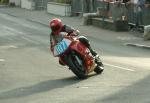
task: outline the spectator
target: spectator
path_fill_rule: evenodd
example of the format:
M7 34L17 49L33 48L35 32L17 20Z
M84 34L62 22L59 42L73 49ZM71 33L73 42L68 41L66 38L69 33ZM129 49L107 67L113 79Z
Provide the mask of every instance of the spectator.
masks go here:
M135 12L135 16L136 20L135 19L136 28L140 27L139 26L139 25L143 25L143 13L145 4L145 0L135 0L135 10L134 8Z
M131 8L130 10L130 8L131 0L123 0L122 2L124 3L125 9L124 7L124 12L125 20L128 20Z
M130 2L130 0L124 0L121 2L125 3L125 4Z
M86 13L88 13L93 12L94 8L94 0L83 0L83 4L84 10L82 10Z

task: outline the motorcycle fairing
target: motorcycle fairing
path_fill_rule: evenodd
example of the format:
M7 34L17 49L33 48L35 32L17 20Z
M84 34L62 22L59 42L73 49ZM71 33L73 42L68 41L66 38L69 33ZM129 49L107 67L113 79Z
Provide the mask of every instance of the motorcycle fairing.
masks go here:
M65 52L68 48L72 41L68 39L66 39L64 38L61 42L57 43L54 47L54 56L58 56Z
M71 50L75 50L77 52L81 55L85 62L85 63L88 73L92 71L93 71L96 66L96 64L92 55L89 49L83 44L78 40L75 40L74 43L71 44L70 47Z

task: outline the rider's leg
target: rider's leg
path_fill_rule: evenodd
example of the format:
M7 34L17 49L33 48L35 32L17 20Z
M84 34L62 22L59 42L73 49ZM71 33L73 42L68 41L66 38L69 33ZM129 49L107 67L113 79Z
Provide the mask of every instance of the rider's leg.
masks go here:
M93 56L94 56L96 61L98 64L98 65L103 66L102 62L101 61L99 56L96 51L92 49L89 41L86 37L82 36L79 37L80 42L82 42L87 48L88 46L88 48Z
M92 49L89 41L85 36L80 36L79 38L80 42L82 42L87 48L88 46L88 48L93 56L96 56L97 55L96 51Z

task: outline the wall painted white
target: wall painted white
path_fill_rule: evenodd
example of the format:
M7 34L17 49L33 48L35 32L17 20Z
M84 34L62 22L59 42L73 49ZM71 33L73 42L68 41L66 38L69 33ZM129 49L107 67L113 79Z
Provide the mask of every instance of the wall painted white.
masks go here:
M32 2L32 0L21 0L21 8L30 9L31 10L35 9L35 4L36 3Z
M15 3L16 6L21 6L21 0L9 0L9 3Z
M62 4L58 3L48 2L47 7L47 12L49 13L58 15L63 16L71 16L71 6L68 4Z

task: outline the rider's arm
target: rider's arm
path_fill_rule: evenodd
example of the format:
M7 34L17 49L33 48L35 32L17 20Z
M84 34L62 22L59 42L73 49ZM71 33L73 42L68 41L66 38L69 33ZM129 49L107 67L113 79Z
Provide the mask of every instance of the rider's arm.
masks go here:
M64 25L65 30L68 34L70 36L78 36L80 34L79 30L77 30L70 26L66 25Z
M56 43L54 39L53 38L52 34L50 34L50 49L52 53L54 49L54 46Z

